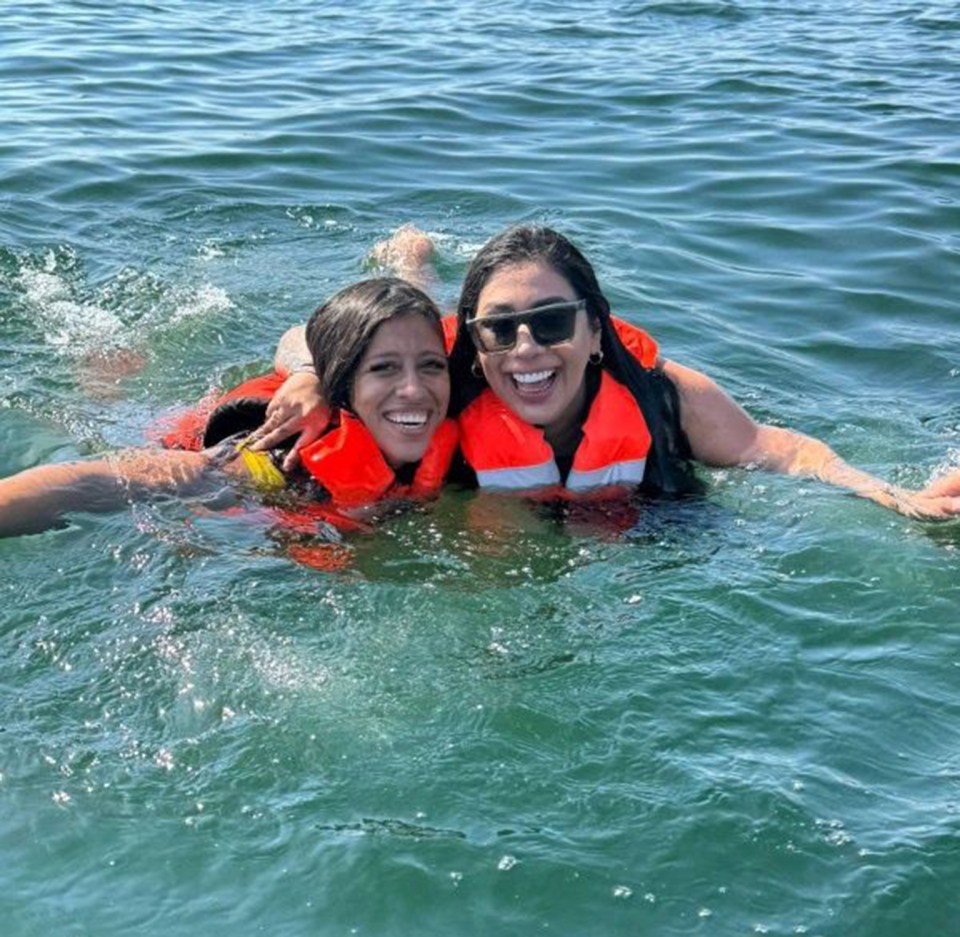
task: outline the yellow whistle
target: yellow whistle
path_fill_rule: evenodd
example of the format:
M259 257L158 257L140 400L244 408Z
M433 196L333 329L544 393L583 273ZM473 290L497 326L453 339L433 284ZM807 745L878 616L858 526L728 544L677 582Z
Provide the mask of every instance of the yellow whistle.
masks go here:
M276 467L267 452L251 451L247 447L249 441L246 440L238 445L238 452L256 487L262 490L273 491L285 488L285 478L281 471Z

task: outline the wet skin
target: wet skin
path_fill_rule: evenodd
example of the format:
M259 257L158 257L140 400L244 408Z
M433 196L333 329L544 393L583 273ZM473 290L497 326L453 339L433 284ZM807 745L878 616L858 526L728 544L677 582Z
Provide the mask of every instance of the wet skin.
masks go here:
M450 394L449 374L443 344L436 327L420 315L410 315L391 319L379 327L358 366L350 397L352 411L365 424L390 465L394 468L420 460L436 430L446 416Z
M527 325L519 326L515 348L503 354L478 353L480 364L490 389L524 421L544 428L547 441L554 445L577 427L586 395L584 376L590 354L600 351L600 332L592 329L586 311L577 312L576 329L571 341L551 346L540 346L533 338ZM501 268L490 277L478 299L476 317L522 311L548 304L579 299L568 281L546 264L531 262Z

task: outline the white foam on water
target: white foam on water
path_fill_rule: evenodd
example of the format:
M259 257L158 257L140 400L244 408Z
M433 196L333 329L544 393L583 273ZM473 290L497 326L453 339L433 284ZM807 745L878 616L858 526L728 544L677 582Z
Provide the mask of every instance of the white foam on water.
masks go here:
M960 469L960 447L953 447L948 449L943 459L935 466L930 475L929 482L932 483Z
M250 635L245 647L250 667L259 677L266 689L293 692L300 694L313 694L326 689L330 678L329 668L321 661L313 660L292 642L277 642Z
M216 240L208 238L203 243L198 249L197 254L198 258L203 261L208 261L221 258L226 256L226 251Z
M205 284L200 287L177 291L175 308L167 321L171 324L179 323L187 319L222 313L234 308L234 304L224 289L209 284Z
M313 230L322 230L326 233L343 232L350 232L354 230L354 226L348 222L342 221L335 217L331 217L324 209L311 206L297 206L286 208L285 216L301 227Z
M82 358L117 350L142 347L148 340L151 332L192 319L221 314L235 307L225 289L209 283L185 286L165 286L149 275L126 268L97 290L97 295L90 299L79 299L74 268L75 256L67 247L61 256L51 248L41 260L22 259L14 284L22 293L28 313L43 333L46 342L69 357Z
M55 270L56 260L51 254L46 258L43 271L22 266L17 280L37 323L44 328L47 342L69 354L81 355L101 347L116 347L125 329L121 320L113 313L94 303L75 301L69 282Z
M458 241L454 238L448 235L438 233L430 235L438 245L453 251L458 258L468 262L472 260L486 242L486 240L473 242L469 241Z

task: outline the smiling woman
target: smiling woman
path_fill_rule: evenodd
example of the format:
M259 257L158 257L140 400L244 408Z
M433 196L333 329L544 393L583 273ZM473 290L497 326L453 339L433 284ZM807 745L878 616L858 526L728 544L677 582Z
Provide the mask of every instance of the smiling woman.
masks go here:
M301 452L303 470L285 475L278 466L281 456L250 452L243 422L252 406L255 426L261 421L271 381L256 381L259 402L249 390L228 394L205 421L202 451L127 451L98 461L37 467L0 481L0 536L36 532L55 525L69 511L106 511L155 494L198 494L224 476L259 487L274 500L287 485L332 509L309 517L351 527L351 511L381 500L419 498L435 492L443 482L457 446L457 426L446 418L450 387L439 313L427 295L403 280L382 277L349 286L321 305L311 317L307 330L314 366L333 411L327 414L319 438Z
M821 441L787 429L756 422L707 376L661 357L655 342L645 333L614 318L591 265L571 241L550 228L522 224L499 233L481 248L467 271L458 306L457 337L450 359L464 452L481 486L512 489L561 485L560 493L629 482L658 493L689 491L693 460L711 466L756 468L815 477L910 516L947 519L960 513L960 472L917 492L893 486L849 465ZM534 318L539 308L560 302L583 304L572 331L538 332ZM490 431L496 426L509 425L515 438L510 444ZM488 319L509 341L489 341Z
M482 301L475 316L466 322L479 353L483 372L491 391L526 422L543 427L545 439L555 448L563 448L563 440L576 429L577 417L584 408L587 392L583 376L590 361L599 359L601 335L596 323L588 319L585 302L575 295L571 286L562 276L548 267L535 264L523 264L509 267L492 277L483 290Z
M365 295L361 289L352 290L347 302L341 302L313 318L307 328L307 343L326 398L341 414L351 412L365 425L389 464L395 469L418 462L446 416L451 387L438 315L430 302L428 317L410 303L413 289L402 281L391 281L389 288L398 295Z

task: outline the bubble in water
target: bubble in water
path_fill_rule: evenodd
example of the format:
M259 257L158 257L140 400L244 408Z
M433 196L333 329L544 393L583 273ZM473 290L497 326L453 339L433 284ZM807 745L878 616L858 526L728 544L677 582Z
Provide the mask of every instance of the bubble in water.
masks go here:
M154 762L157 766L169 771L173 770L174 765L174 761L172 753L166 749L162 749L155 755Z
M820 829L825 830L824 837L826 841L832 845L841 846L848 844L852 841L852 836L845 830L844 823L836 818L832 820L817 820L816 824Z
M615 898L625 899L631 897L633 893L629 887L624 885L618 885L613 888L612 893Z
M225 252L218 242L212 239L208 239L202 244L198 250L198 255L201 260L207 261L225 256Z
M508 854L505 855L499 860L497 868L501 871L508 871L512 869L517 865L518 861L514 856Z

